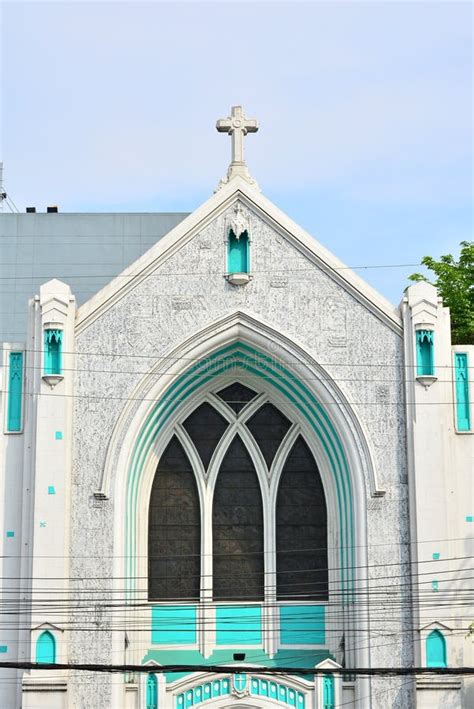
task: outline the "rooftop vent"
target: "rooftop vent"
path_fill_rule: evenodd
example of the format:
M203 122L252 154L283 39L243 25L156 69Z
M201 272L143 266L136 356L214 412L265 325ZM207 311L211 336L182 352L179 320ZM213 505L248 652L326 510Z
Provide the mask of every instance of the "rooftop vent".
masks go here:
M36 213L36 207L32 206L28 207L26 207L26 213Z
M48 206L47 209L47 213L57 213L58 211L58 206L54 205L52 206Z

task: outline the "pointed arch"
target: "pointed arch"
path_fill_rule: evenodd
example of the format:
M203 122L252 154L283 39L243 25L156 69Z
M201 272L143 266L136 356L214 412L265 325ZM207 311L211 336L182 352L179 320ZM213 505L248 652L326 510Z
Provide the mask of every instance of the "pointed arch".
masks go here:
M152 673L147 675L146 690L146 709L158 709L158 684L156 675Z
M264 600L264 555L263 510L261 490L253 462L239 435L236 435L230 444L222 461L214 490L212 519L213 531L213 600Z
M426 643L426 663L427 667L447 667L446 639L440 630L435 629L427 636Z
M52 633L49 630L44 632L38 637L36 645L36 663L56 663L56 642Z
M174 434L161 457L153 481L149 506L148 541L148 594L150 600L185 599L198 599L200 592L200 510L199 497L193 470L181 443Z
M286 460L279 483L276 505L276 545L277 595L278 599L327 600L328 592L327 510L323 486L314 458L301 435L296 440Z

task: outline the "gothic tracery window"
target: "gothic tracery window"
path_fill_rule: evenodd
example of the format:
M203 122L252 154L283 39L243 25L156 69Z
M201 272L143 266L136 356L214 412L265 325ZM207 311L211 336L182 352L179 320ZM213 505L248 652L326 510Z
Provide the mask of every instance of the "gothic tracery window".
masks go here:
M153 483L150 501L148 540L149 600L199 600L201 587L211 589L214 601L262 601L266 594L274 595L276 587L277 600L325 601L328 597L327 512L323 487L314 457L296 425L272 403L248 386L235 382L207 397L191 414L187 414L161 455ZM212 578L201 585L201 554L212 553L212 564L206 567ZM202 510L199 501L198 484L209 493L203 495ZM193 469L192 461L199 457L202 463L201 469ZM277 487L276 499L270 495L270 483ZM206 524L212 531L211 538L202 532ZM267 539L264 532L264 513L269 517L266 526Z

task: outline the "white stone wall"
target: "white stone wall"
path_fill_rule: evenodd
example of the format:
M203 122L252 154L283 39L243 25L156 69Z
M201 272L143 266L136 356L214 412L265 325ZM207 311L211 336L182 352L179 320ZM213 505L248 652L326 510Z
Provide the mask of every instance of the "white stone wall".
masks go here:
M72 491L74 503L71 509L71 572L73 577L112 577L114 494L98 508L92 494L98 489L111 435L128 398L157 361L210 323L240 309L294 340L327 371L351 403L366 434L384 497L371 497L369 480L365 480L368 508L369 580L377 588L399 583L409 572L409 541L403 373L403 348L400 334L334 281L257 214L244 208L250 223L252 281L243 287L235 287L225 282L225 226L231 210L225 211L179 248L149 276L77 334ZM375 627L370 645L371 663L378 666L411 663L411 628L410 610L400 611L398 602L369 620ZM71 651L74 660L111 661L112 635L105 633L72 633ZM78 682L72 693L78 706L88 703L91 690ZM393 706L407 706L405 690L393 682ZM107 706L110 679L101 677L98 691L102 706ZM111 581L99 584L102 596L110 597ZM96 558L83 558L80 551L93 548ZM279 356L269 341L268 352ZM80 599L80 582L75 596ZM403 601L410 598L408 588Z

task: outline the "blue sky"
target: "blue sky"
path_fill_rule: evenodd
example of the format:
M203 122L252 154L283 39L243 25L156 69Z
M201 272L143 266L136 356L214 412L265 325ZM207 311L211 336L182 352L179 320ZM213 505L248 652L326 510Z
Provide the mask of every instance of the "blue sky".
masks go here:
M232 104L242 103L247 114L260 120L260 131L246 139L247 162L265 194L348 265L409 264L419 262L424 254L457 253L460 240L472 238L472 4L468 2L269 2L127 2L16 2L2 3L2 152L7 190L21 211L27 205L59 204L61 211L191 211L211 194L230 161L230 139L214 130L216 119L227 115ZM397 304L412 267L362 270L360 274Z

